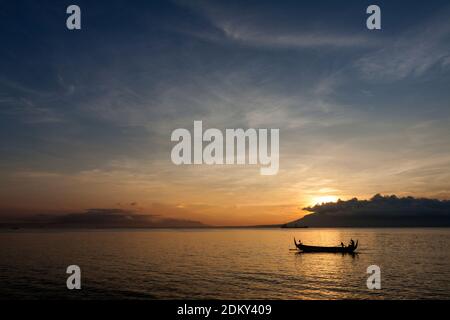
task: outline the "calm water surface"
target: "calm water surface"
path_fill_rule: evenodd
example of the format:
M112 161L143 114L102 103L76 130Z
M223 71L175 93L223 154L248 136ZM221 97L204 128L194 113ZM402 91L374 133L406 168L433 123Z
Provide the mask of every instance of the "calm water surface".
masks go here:
M88 299L317 299L450 299L450 229L208 229L204 230L125 230L73 231L20 231L0 232L0 299L59 299L63 298ZM291 250L294 236L305 244L334 245L348 242L350 238L359 240L358 256L336 254L299 254ZM80 265L82 272L82 290L66 290L66 267L72 264ZM366 288L367 267L373 264L380 266L382 274L382 290L370 290Z

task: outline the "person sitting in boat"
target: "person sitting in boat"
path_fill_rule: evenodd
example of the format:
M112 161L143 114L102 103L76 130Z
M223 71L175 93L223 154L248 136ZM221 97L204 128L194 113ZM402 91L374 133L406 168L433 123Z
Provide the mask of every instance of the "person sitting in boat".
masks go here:
M341 243L341 247L344 248L345 247L342 241Z
M350 245L348 246L352 247L355 247L355 243L353 239L350 240Z

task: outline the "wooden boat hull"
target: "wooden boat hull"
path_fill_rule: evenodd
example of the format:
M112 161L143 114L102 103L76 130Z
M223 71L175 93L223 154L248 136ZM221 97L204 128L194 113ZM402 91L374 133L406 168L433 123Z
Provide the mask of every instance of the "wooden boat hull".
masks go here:
M339 246L337 247L332 247L314 246L304 245L299 242L298 244L294 238L294 242L295 244L297 249L303 252L313 252L334 253L354 253L358 245L358 240L356 243L354 247L348 247L350 246L344 247Z

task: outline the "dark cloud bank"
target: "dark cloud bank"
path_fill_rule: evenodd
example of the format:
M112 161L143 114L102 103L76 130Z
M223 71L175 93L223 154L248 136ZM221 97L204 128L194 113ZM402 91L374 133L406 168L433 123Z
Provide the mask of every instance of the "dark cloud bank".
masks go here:
M197 221L169 218L162 217L157 215L139 214L132 211L120 209L89 209L84 212L71 213L62 215L40 214L13 220L6 220L0 223L0 227L13 228L22 228L26 227L33 228L175 228L198 227L205 227L205 225Z
M382 196L378 194L368 200L359 200L356 198L346 201L339 201L335 203L327 203L305 208L303 209L313 213L305 216L298 220L285 224L284 227L364 227L450 227L450 201L446 200L406 197L400 198L394 195L390 196Z

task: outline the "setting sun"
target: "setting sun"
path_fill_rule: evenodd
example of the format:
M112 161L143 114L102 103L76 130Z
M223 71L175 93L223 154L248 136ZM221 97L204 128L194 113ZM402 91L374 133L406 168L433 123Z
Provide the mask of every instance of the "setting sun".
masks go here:
M320 204L324 203L335 202L339 199L337 196L327 195L329 196L317 196L312 198L311 204L314 205Z

